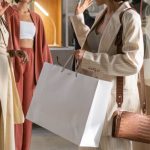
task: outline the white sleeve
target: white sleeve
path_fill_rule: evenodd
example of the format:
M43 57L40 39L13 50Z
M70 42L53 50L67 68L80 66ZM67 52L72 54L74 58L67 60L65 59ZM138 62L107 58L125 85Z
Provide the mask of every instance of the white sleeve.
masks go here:
M86 25L85 25L83 13L73 16L70 17L71 22L73 26L73 28L75 32L77 38L80 45L80 47L82 47L86 39L86 37L88 33L90 30L90 28Z
M83 57L82 62L80 67L83 69L88 70L90 71L95 70L98 72L112 76L126 76L138 73L143 63L144 48L143 47L143 36L141 26L141 21L140 17L135 11L131 10L131 11L125 13L123 17L123 37L122 35L123 41L123 49L122 47L123 54L120 54L110 55L106 53L97 53L85 52Z

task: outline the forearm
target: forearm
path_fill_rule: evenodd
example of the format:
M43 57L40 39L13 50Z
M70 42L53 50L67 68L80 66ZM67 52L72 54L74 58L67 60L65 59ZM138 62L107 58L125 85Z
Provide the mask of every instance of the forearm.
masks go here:
M90 29L87 25L85 25L83 14L78 14L80 15L77 15L70 17L70 19L72 23L73 28L75 32L76 36L81 47L82 47L84 43L88 33L89 33Z
M83 69L95 72L97 72L108 75L119 76L127 76L138 73L142 65L143 61L142 55L141 55L137 53L135 58L137 57L138 59L133 59L133 57L130 57L134 54L123 54L113 55L111 56L106 53L100 53L94 54L89 52L85 52L84 55L83 60L82 58L81 68L83 68Z

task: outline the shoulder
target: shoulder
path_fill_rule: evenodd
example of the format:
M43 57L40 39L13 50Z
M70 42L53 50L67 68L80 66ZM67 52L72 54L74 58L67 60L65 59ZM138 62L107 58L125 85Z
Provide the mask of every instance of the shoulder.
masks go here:
M126 11L125 10L125 14L124 12L122 19L123 19L123 22L133 22L141 24L141 18L139 14L136 10L132 9L130 9Z
M37 20L41 20L41 19L40 15L35 12L32 10L30 10L31 15L35 17Z
M16 7L12 6L9 6L5 12L5 15L6 13L9 17L13 15L16 11Z
M42 19L39 14L38 14L35 12L31 10L30 11L31 16L35 23L36 22L38 24L43 25L43 23Z

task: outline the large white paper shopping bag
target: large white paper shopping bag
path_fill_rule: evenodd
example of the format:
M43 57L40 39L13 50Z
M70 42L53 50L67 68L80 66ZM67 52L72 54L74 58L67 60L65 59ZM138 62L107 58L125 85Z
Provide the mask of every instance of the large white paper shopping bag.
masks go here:
M102 131L106 113L108 103L109 103L112 84L111 82L100 80L87 76L77 73L77 77L75 72L65 69L62 73L62 67L46 63L45 63L43 68L36 88L34 94L27 116L27 120L28 119L37 124L64 138L70 141L79 146L94 147L98 147Z

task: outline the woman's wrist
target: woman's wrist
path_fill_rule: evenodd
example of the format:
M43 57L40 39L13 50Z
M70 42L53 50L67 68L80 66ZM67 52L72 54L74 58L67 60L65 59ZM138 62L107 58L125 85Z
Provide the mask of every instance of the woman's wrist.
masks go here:
M6 52L8 52L10 57L14 57L18 55L17 54L16 50L9 50Z

